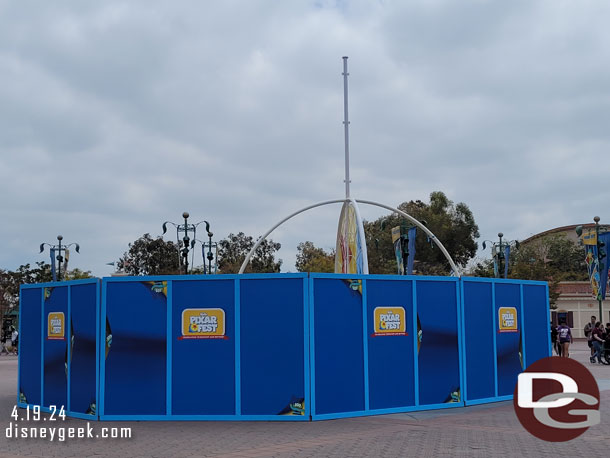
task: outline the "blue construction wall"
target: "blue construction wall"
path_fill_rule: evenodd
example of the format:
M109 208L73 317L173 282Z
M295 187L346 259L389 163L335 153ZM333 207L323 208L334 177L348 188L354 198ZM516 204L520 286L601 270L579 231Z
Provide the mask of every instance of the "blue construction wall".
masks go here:
M42 339L42 308L43 289L38 287L28 289L22 288L20 296L19 343L18 397L20 404L40 405L42 401L42 369L41 365L42 355L41 343Z
M98 323L100 299L100 282L96 278L69 282L26 285L21 286L19 369L18 381L19 389L18 404L22 407L38 405L45 411L59 412L62 408L68 415L86 418L97 418L98 390L98 366L97 361Z
M184 281L171 281L171 332L170 336L171 354L171 389L169 393L171 403L168 413L175 415L236 415L235 389L236 385L235 370L236 348L235 311L235 288L234 280ZM197 308L210 309L220 309L224 314L224 334L223 338L207 339L193 339L183 338L182 319L184 313ZM165 363L164 355L161 362Z
M496 279L377 275L297 274L122 277L22 286L21 294L19 385L19 406L41 405L47 410L62 406L71 415L84 418L162 420L215 419L234 420L316 420L374 414L454 407L512 398L517 375L534 361L550 355L548 287L546 283Z
M283 278L256 278L239 280L240 310L240 368L241 414L245 416L282 416L309 417L308 395L309 391L309 339L307 315L308 310L307 281L305 276Z
M70 286L71 293L70 310L71 342L68 387L70 412L85 415L96 415L98 386L98 370L97 357L98 325L100 294L99 280L94 282L78 283Z
M440 405L444 406L463 405L461 398L461 391L460 368L461 364L460 339L458 325L459 303L459 282L453 278L414 280L417 298L417 326L419 338L419 349L417 362L418 380L419 405Z
M307 274L286 274L282 275L135 277L104 278L101 314L105 344L99 350L101 364L100 419L224 419L309 420L308 391L309 375Z
M102 305L101 323L104 323L105 345L100 347L101 373L102 385L100 411L100 415L165 415L166 411L167 312L167 299L166 282L156 282L136 279L128 282L118 282L106 278L103 282L104 299Z
M368 363L369 410L381 410L401 406L416 406L415 361L417 357L417 333L413 324L417 322L413 298L414 289L413 281L366 280L367 329ZM405 311L405 329L404 334L399 331L395 333L388 329L388 335L381 335L376 332L376 311L380 308L390 308L393 313ZM382 318L380 312L377 318Z
M546 283L529 281L463 277L462 281L462 305L464 337L465 385L464 399L468 405L512 398L518 374L532 363L541 358L550 356L550 341L548 287Z
M459 314L459 280L455 278L436 277L368 276L324 274L310 274L312 349L312 419L324 419L435 408L464 406L461 396L461 366Z

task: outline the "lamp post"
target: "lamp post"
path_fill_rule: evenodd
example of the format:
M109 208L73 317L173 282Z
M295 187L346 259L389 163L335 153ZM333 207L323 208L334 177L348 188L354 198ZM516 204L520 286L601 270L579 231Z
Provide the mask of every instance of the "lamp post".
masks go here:
M207 245L208 250L207 254L208 266L208 274L212 274L212 261L214 260L215 256L212 252L212 248L215 248L216 258L217 259L218 246L217 242L212 242L213 233L209 231L209 225L206 221L206 229L208 236L208 240L207 244L203 244L204 251Z
M213 234L210 230L209 223L204 221L206 224L206 229L208 237L208 241L207 242L199 240L195 240L202 244L202 255L204 262L204 275L205 273L209 274L216 273L217 266L218 252L218 243L212 241ZM215 268L213 273L212 269L212 262L216 259ZM208 263L207 270L205 264L206 258Z
M600 291L601 289L601 281L607 281L607 279L601 279L601 273L603 270L602 261L603 255L602 257L602 252L603 242L600 241L599 236L599 225L600 217L595 215L594 219L595 225L595 229L597 248L597 254L600 276ZM602 303L601 290L598 294L598 301L600 321L604 322L603 321L603 307Z
M52 271L53 281L61 281L61 265L64 260L64 256L62 256L62 250L64 253L68 253L68 248L75 245L75 251L80 254L80 247L78 243L73 243L66 245L62 245L63 235L57 235L58 245L53 245L48 243L44 243L40 244L40 253L44 252L44 246L48 245L50 249ZM56 278L55 267L55 260L59 261L58 262L58 272ZM57 257L54 256L57 251Z
M515 248L519 249L519 242L515 240L511 241L503 241L504 234L501 232L498 233L499 242L494 242L487 240L483 241L482 245L484 250L486 249L486 242L491 243L492 247L492 257L496 264L497 268L494 273L496 278L500 278L502 269L502 261L505 257L504 250L511 245L514 244ZM505 270L504 278L506 278L507 268ZM506 258L505 263L509 262L508 258Z
M209 230L209 223L206 221L201 221L195 224L188 224L189 212L183 212L182 216L184 219L184 224L179 224L168 221L164 222L162 226L164 235L167 231L167 224L171 224L176 228L177 234L177 243L179 251L179 260L184 267L184 273L188 275L188 255L190 250L195 247L196 239L196 228L202 223L206 223L206 229L211 240L212 233ZM193 254L191 264L192 266L194 259L194 251ZM180 234L183 233L182 242L180 239ZM189 233L192 233L192 241L189 235Z
M600 224L599 226L600 217L595 215L594 220L595 224L594 237L590 230L584 234L582 225L577 226L575 230L578 236L582 237L582 241L585 246L596 246L597 250L597 254L596 258L598 269L599 283L597 289L597 294L596 298L598 301L600 320L601 321L603 317L603 299L602 295L603 283L609 280L606 278L602 278L602 274L604 271L604 263L609 261L606 259L605 244L600 238ZM593 266L587 261L590 279L592 286L595 278L595 271ZM587 259L591 259L589 257L589 248L587 248Z
M410 229L415 226L405 224L407 222L401 222L400 226L393 228L393 238L397 237L396 243L400 245L397 247L401 250L402 266L402 275L408 275L409 273L408 269L409 251L409 233ZM395 235L394 232L399 232Z

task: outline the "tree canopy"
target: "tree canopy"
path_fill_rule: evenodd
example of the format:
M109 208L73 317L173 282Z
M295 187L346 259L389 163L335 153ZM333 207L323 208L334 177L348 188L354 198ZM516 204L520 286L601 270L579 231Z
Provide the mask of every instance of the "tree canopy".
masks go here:
M153 238L147 233L135 241L129 244L129 248L119 260L117 265L119 269L130 275L152 275L179 274L179 253L178 248L174 242L166 241L161 237Z
M218 242L218 264L220 273L238 273L242 263L250 250L254 247L255 241L251 236L246 236L242 231L237 234L230 233L228 237ZM281 244L269 239L265 239L259 246L252 257L245 271L247 273L255 272L258 273L276 273L280 272L282 261L281 259L276 261L275 256L276 252L281 248Z
M585 260L584 248L580 245L567 238L565 234L549 234L520 245L519 248L510 253L508 277L518 279L545 281L549 283L550 305L554 306L559 295L559 281L588 281L588 275ZM493 260L489 259L478 263L471 269L470 274L475 276L488 277L493 277Z
M419 200L404 202L397 207L426 225L444 245L456 264L463 268L476 253L478 247L476 241L479 236L479 231L472 212L465 203L454 204L443 192L438 191L430 193L430 202L426 203ZM369 267L370 273L396 274L395 254L391 238L391 228L405 223L411 225L405 218L396 213L364 224L368 251ZM441 251L430 241L422 230L418 229L416 241L415 270L419 274L444 275L450 270L450 265Z
M298 272L323 272L330 273L334 272L334 260L335 256L334 249L327 253L324 249L316 247L312 242L307 241L299 244L297 248L297 253L295 266Z
M39 260L33 268L30 264L25 264L20 266L14 271L0 269L0 317L4 316L12 310L18 310L20 285L48 282L52 281L51 265ZM91 272L78 269L73 269L61 274L63 280L71 280L91 277Z

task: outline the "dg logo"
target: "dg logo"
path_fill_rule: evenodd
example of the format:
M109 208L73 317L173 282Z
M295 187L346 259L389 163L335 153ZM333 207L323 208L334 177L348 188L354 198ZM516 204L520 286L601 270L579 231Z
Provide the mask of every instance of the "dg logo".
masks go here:
M590 427L600 423L600 393L595 379L586 367L571 359L558 357L548 357L537 361L520 374L515 389L513 402L517 417L526 430L535 436L546 441L561 442L573 439L581 435Z

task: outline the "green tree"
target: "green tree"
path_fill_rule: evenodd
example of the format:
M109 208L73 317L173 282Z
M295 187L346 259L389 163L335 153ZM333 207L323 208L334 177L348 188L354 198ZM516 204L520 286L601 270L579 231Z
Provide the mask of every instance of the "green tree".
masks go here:
M62 272L62 276L64 280L75 280L93 278L91 271L84 271L80 269L76 268L68 270L64 275Z
M228 237L218 242L218 261L219 271L224 274L233 273L238 273L240 268L248 253L253 247L255 243L254 239L250 236L246 236L242 231L237 234L230 233ZM260 273L275 273L280 271L282 260L275 261L275 255L282 245L266 238L259 246L252 257L245 271L247 273L253 272Z
M508 278L543 281L549 282L549 289L550 304L553 309L559 296L559 281L588 281L587 267L584 261L585 256L583 247L567 238L565 234L550 234L530 241L526 244L521 244L519 248L512 251L510 256ZM493 277L493 259L489 259L477 263L467 274L482 277Z
M522 244L512 257L509 268L509 277L523 279L545 281L549 283L550 304L554 306L559 295L559 281L584 281L588 280L587 268L584 260L585 256L583 247L567 238L565 234L552 234L533 240L526 244Z
M485 277L487 278L494 277L493 260L491 259L479 259L464 273L468 276L481 277Z
M334 272L334 262L335 255L334 250L327 252L324 249L316 247L312 242L307 241L299 244L297 248L297 253L295 266L298 272L323 272L330 273Z
M117 265L119 269L131 275L158 275L179 274L179 252L176 244L170 241L166 241L161 237L153 238L147 233L129 245L129 248L119 260Z
M463 268L476 253L478 247L476 241L479 236L479 231L472 212L465 203L454 204L443 192L438 191L430 193L430 203L425 203L419 200L404 202L397 207L426 225L444 245L456 264ZM392 274L397 272L394 249L391 239L391 228L402 223L410 224L407 220L398 214L393 214L373 221L364 223L368 249L369 269L370 273L381 273ZM430 241L422 230L418 229L418 233L416 241L415 270L421 274L444 275L450 270L449 264L442 252Z
M52 281L51 266L41 261L36 263L35 267L30 266L30 264L21 265L14 271L0 269L0 318L6 316L9 312L18 311L19 303L19 295L20 285L25 284L48 282Z

